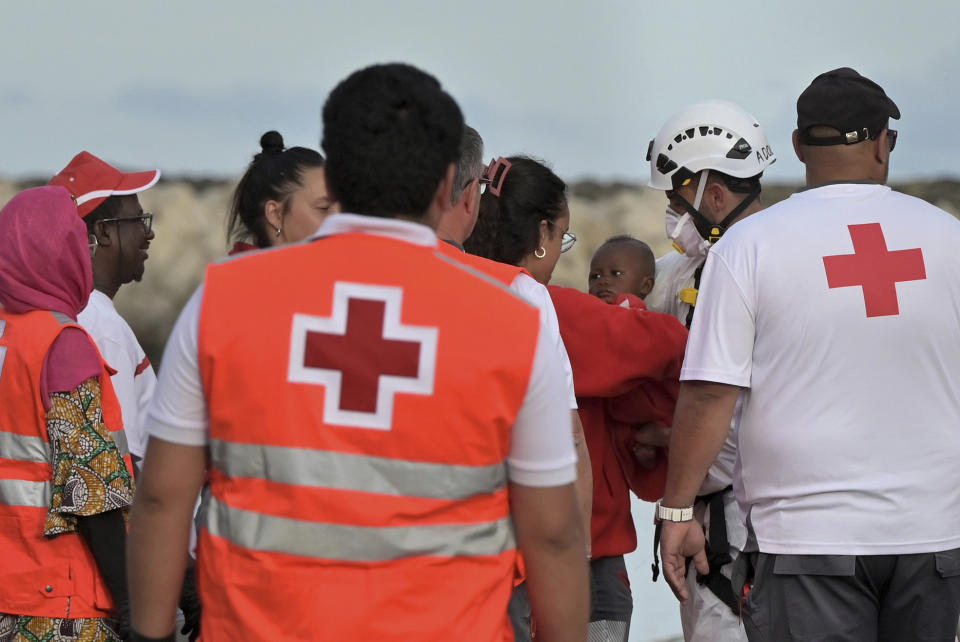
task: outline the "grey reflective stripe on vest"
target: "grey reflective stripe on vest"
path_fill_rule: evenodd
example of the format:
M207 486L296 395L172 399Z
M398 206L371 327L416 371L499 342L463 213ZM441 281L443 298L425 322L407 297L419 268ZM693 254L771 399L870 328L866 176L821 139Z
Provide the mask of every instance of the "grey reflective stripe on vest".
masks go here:
M506 486L506 469L503 463L485 466L470 466L417 462L370 456L318 450L247 444L213 439L210 443L211 458L215 468L232 477L251 477L289 484L423 498L458 500L498 490Z
M77 321L71 318L67 315L61 312L53 311L51 313L58 322L62 325L73 324L77 324Z
M48 443L41 437L33 435L23 435L4 431L0 431L0 457L16 460L51 464L52 458L52 452Z
M25 506L41 508L48 508L51 496L51 486L50 482L29 481L8 479L0 479L0 505L15 506Z
M124 457L130 454L127 439L123 429L115 431L108 431L115 443L121 456Z
M512 523L509 517L490 522L463 524L425 525L397 527L366 527L308 521L274 516L229 506L210 495L206 526L211 534L225 538L237 545L258 551L282 553L329 560L363 562L389 561L414 556L439 556L443 557L496 555L516 547Z

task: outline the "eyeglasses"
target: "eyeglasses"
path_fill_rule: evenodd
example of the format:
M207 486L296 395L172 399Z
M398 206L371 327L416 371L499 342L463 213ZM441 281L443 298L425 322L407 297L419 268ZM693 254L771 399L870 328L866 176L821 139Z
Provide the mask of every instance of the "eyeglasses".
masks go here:
M145 213L141 215L132 217L114 218L108 218L102 219L98 222L106 223L139 222L142 226L145 234L149 234L152 229L153 213Z
M560 252L564 253L570 250L577 241L577 237L574 233L567 231L562 234L561 239L561 245ZM552 228L557 225L552 221L545 219L548 225Z

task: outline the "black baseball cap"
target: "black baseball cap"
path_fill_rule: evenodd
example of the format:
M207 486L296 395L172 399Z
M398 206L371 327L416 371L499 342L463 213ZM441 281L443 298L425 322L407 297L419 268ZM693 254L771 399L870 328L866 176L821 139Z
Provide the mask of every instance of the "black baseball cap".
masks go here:
M850 68L845 67L819 74L797 99L797 126L801 142L812 145L850 144L876 138L887 125L889 118L900 119L900 111L879 85ZM810 136L808 130L817 125L830 127L839 130L842 135L827 138Z

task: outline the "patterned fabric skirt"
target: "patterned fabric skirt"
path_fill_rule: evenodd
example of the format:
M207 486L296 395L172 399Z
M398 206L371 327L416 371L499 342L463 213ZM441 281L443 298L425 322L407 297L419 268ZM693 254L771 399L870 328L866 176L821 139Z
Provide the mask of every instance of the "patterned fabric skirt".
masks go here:
M120 642L120 638L116 631L116 625L113 620L101 618L72 619L4 614L0 613L0 642Z

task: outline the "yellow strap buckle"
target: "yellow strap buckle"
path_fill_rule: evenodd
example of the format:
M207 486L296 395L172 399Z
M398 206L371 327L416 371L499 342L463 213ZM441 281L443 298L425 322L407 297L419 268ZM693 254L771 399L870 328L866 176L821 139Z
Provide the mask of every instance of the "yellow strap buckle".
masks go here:
M679 296L680 301L681 301L695 307L696 305L698 294L698 289L694 288L685 288L680 291Z

